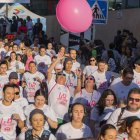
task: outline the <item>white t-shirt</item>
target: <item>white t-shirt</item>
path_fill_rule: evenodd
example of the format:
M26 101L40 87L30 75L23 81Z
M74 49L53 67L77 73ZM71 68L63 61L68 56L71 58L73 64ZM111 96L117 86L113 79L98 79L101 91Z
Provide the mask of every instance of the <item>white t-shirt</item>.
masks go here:
M69 74L64 71L62 72L66 74L66 84L65 82L66 86L70 89L69 90L72 98L74 96L74 92L75 88L77 85L77 75L76 77L75 73L71 73Z
M7 73L6 75L0 75L0 99L2 99L3 88L5 84L7 84L9 82L9 78L7 77L9 77Z
M6 54L6 52L5 48L1 47L3 48L0 48L0 53L3 52L5 52Z
M49 105L43 104L45 105L41 108L39 109L42 110L47 117L56 122L57 122L57 119L54 112L51 107L47 106ZM35 104L29 104L31 105L26 106L24 110L24 113L26 117L26 124L28 128L32 128L29 120L30 115L31 111L34 111L32 110L36 109L34 105ZM46 130L49 130L49 125L47 121L46 120L44 127Z
M117 135L117 140L128 140L128 135L125 131L124 133L120 134Z
M51 60L50 56L44 55L45 56L36 55L34 58L35 61L38 66L40 64L38 63L44 62L46 65L50 65L51 64Z
M28 102L34 102L35 91L36 92L39 88L40 90L40 83L34 78L39 77L41 80L42 82L45 78L43 74L37 71L38 72L36 72L33 74L29 72L25 72L23 75L22 81L26 81L26 85L25 90L27 94L27 98Z
M70 101L70 96L71 98L69 90L67 86L58 84L52 79L51 79L48 84L48 105L53 109L56 114L56 117L61 119L65 118L64 117L68 112Z
M92 137L92 134L90 129L87 125L83 124L82 128L78 129L74 128L71 124L71 122L67 123L63 125L60 126L56 133L56 136L57 140L61 140L74 139L83 138Z
M112 83L109 88L113 90L114 91L116 95L118 100L121 100L125 102L127 99L128 94L131 89L134 88L138 88L138 87L135 83L131 83L129 86L125 86L121 81L117 83L112 85Z
M16 71L16 69L24 69L25 70L24 64L22 62L18 61L15 60L15 61L10 62L10 65L9 70Z
M140 73L139 73L134 70L133 69L134 75L134 77L133 82L139 86L140 89Z
M76 61L77 62L73 62L72 69L70 69L74 72L76 72L77 69L80 68L80 63Z
M6 56L10 56L10 55L12 51L8 51L6 54Z
M113 125L117 128L118 128L117 125L118 118L121 112L121 108L117 108L111 115L107 122L107 124L112 124ZM131 112L126 109L125 109L120 119L121 120L125 119L125 118L133 116L138 116L136 117L140 118L140 110L139 110L136 112Z
M83 74L87 76L91 75L96 71L98 67L97 66L93 66L89 65L90 66L86 66L83 71Z
M51 80L52 78L55 82L56 78L56 73L54 69L53 69L51 74L52 74Z
M83 89L78 93L76 95L74 98L74 102L73 100L74 104L75 102L79 102L87 106L94 107L100 98L101 95L98 91L94 90L93 93L88 93L85 88Z
M24 55L23 54L21 50L19 50L15 52L17 53L16 54Z
M23 110L25 106L26 107L28 104L28 102L26 98L22 97L21 97L18 99L13 101L16 103L17 103Z
M108 89L110 82L110 81L112 74L110 71L108 71L101 73L97 71L99 70L95 71L92 75L94 76L96 85L97 86L97 90L101 93L103 93L104 90Z
M20 91L20 97L23 97L23 88L20 86L19 85Z
M34 57L34 61L35 61L37 65L38 71L43 72L45 72L46 73L49 65L51 64L51 57L46 55L43 56L37 55Z
M56 52L52 49L49 50L48 48L46 51L46 54L50 56L51 57L55 56L56 54Z
M14 102L11 102L13 103L9 106L6 106L2 104L2 101L0 101L0 121L1 129L1 133L4 139L9 140L15 140L16 138L16 129L17 123L16 121L12 119L12 114L18 114L23 122L25 120L25 116L24 116L22 108L18 107L20 106Z

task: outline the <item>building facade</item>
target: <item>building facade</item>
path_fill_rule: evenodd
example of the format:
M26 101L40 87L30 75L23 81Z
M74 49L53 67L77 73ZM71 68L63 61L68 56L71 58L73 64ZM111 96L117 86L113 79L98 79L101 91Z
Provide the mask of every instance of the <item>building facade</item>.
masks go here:
M31 3L28 5L26 5L26 7L37 14L42 16L55 15L55 12L56 6L59 0L30 0Z
M44 16L51 15L55 15L55 12L56 6L59 1L60 0L31 0L31 2L29 6L27 6L28 8L29 9L34 12L40 15ZM124 9L135 8L140 8L140 0L109 0L109 9L112 10Z
M111 9L115 9L113 10L117 9L121 9L119 8L123 9L136 8L140 8L140 0L109 0L109 8Z
M55 15L55 12L56 6L59 1L60 0L30 0L30 4L24 4L24 6L33 12L37 14L42 16ZM125 9L134 8L140 8L140 0L109 0L109 10ZM1 7L5 4L1 4L0 2L0 7Z

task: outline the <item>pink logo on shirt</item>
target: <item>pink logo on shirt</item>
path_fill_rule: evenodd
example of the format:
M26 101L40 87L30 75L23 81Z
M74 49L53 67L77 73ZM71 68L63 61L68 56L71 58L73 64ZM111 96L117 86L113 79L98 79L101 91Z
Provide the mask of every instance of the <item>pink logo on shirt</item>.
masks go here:
M13 127L12 120L12 118L7 118L9 119L5 120L2 118L0 121L1 127L1 131L4 132L8 132L12 131Z
M57 99L60 104L65 105L66 105L67 102L66 95L65 93L60 92L59 97Z

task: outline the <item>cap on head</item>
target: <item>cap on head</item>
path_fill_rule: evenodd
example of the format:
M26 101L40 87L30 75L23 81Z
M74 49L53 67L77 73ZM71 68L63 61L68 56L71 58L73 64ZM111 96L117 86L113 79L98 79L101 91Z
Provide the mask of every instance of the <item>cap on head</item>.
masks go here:
M63 69L63 65L60 63L58 63L55 67L55 69L61 69L62 70Z
M9 76L9 79L18 79L18 74L15 72L11 72Z
M66 76L65 72L64 74L63 72L63 70L62 72L59 72L55 75L58 76Z

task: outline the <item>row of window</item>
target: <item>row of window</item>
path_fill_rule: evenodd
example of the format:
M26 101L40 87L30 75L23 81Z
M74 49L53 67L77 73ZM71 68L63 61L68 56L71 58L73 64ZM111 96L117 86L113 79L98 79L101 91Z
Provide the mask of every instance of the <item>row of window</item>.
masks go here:
M114 10L122 9L135 8L140 8L140 0L109 0L109 9L116 9Z

